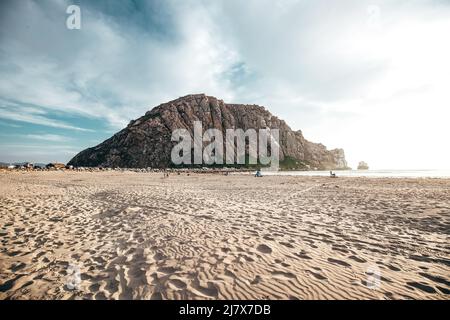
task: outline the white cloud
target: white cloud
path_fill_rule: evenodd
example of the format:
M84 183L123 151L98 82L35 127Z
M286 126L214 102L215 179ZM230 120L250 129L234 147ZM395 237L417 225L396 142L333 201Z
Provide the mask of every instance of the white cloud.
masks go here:
M450 151L444 147L450 134L450 127L446 123L449 116L450 95L447 87L450 80L450 45L446 39L450 30L450 6L442 2L411 1L407 2L376 1L376 5L365 1L345 1L337 3L326 1L287 1L288 10L277 10L277 3L247 1L243 5L232 2L221 2L219 13L214 19L224 26L225 36L240 56L261 79L250 84L240 95L249 98L255 102L267 105L271 111L281 116L295 129L302 129L306 137L323 143L330 147L344 147L350 164L355 167L358 161L365 160L374 168L444 168L450 165Z
M41 125L56 128L66 129L87 132L92 130L72 125L65 122L53 119L46 117L47 112L43 109L40 109L36 107L31 107L25 106L15 103L13 103L0 99L0 118L9 120L22 122ZM13 124L9 125L17 127Z
M24 137L28 139L42 140L52 142L66 142L71 140L70 138L65 136L52 134L28 134L24 136Z
M234 62L233 52L224 47L219 40L214 26L208 18L204 9L198 6L190 8L174 5L170 7L180 18L175 27L180 34L180 40L176 43L168 43L137 30L130 25L116 25L115 21L94 10L88 6L81 6L83 23L81 30L69 31L58 21L66 17L64 3L38 5L24 2L15 6L16 13L7 21L3 22L4 32L11 34L2 41L3 65L9 68L8 77L3 77L0 81L0 96L6 99L39 106L46 109L97 118L105 118L114 128L121 128L132 118L138 117L153 106L179 96L195 92L204 92L228 98L232 95L226 90L227 82L219 78ZM33 36L23 30L31 27ZM21 23L26 19L29 25Z

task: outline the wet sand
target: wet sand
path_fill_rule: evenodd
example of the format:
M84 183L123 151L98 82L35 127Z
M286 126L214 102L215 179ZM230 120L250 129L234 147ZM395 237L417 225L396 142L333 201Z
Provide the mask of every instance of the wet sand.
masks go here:
M368 299L450 299L450 179L390 179L269 176L255 179L252 175L172 174L167 179L160 173L104 172L11 172L0 174L0 299Z

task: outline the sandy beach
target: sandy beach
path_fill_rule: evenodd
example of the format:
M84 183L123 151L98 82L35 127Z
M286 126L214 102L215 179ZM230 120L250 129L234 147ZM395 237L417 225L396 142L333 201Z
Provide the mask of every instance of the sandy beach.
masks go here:
M0 174L0 299L450 299L450 179L429 179L345 178L274 176L255 178L250 175L190 174L172 175L165 179L161 173L106 172L12 172Z

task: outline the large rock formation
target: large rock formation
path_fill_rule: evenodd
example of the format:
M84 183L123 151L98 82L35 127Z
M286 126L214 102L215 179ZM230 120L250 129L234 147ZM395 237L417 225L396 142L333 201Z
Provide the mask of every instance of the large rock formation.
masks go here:
M347 169L347 163L342 149L327 150L325 146L307 141L303 136L301 131L294 131L283 121L274 116L263 107L255 105L227 104L216 98L200 94L183 97L157 106L140 118L129 123L127 127L97 146L85 150L76 155L68 164L76 166L93 166L138 168L155 167L164 168L173 166L171 162L171 151L176 142L171 141L172 130L185 128L193 135L193 121L202 121L203 131L213 127L222 131L225 138L225 129L252 129L276 128L280 130L280 164L282 168L291 169L305 169L309 168L328 169Z

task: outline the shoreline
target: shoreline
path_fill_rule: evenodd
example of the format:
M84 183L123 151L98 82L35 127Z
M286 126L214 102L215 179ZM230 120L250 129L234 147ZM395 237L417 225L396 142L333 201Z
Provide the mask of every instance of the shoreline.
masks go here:
M303 177L326 177L330 178L330 171L334 172L337 178L359 178L378 179L382 178L403 179L450 179L450 170L436 170L432 169L422 170L308 170L310 171L302 170L298 171L294 170L283 170L273 171L262 168L261 172L263 176L280 176ZM151 168L111 168L85 167L87 168L61 169L8 169L0 168L0 174L13 173L27 173L50 172L79 173L87 172L92 173L110 173L114 172L123 173L143 173L148 174L167 173L175 175L190 174L242 175L253 175L258 169L214 168L169 168L165 169Z

